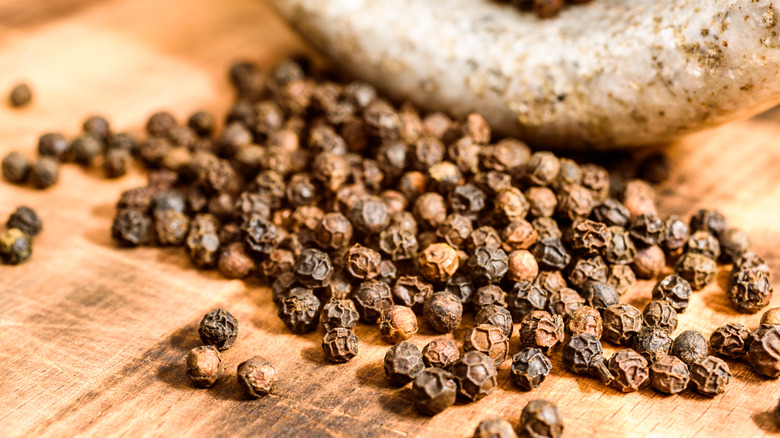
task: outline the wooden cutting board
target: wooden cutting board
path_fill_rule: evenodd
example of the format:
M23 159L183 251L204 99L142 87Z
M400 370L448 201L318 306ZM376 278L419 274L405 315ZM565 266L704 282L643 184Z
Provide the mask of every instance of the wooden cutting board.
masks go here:
M527 400L543 397L558 403L564 417L567 436L770 436L780 431L770 414L780 395L780 382L759 377L742 361L729 361L734 377L726 393L711 400L689 390L678 396L664 396L650 389L624 395L590 378L578 377L562 369L559 354L553 356L554 370L540 388L522 393L509 380L508 362L499 367L499 389L476 404L458 404L432 419L419 415L411 406L411 390L388 384L381 365L387 346L377 336L377 328L359 325L360 355L345 366L325 363L320 346L322 333L293 336L278 319L267 288L256 281L227 281L216 273L193 270L182 250L149 248L126 250L115 248L108 233L119 192L144 183L141 171L114 182L102 180L100 172L65 166L58 186L44 192L0 183L0 219L21 204L33 206L43 217L46 229L36 241L32 261L17 267L0 266L0 436L210 435L305 436L470 436L480 419L498 414L516 423ZM265 66L304 47L259 0L63 0L0 0L0 92L22 79L31 83L36 102L21 111L0 104L0 154L17 149L32 155L38 134L51 129L75 136L82 120L92 113L106 114L116 128L139 132L147 115L166 108L181 118L200 107L222 115L232 99L225 72L231 60L250 57ZM780 116L770 114L696 135L667 148L675 166L671 179L660 188L660 211L688 216L702 206L716 207L726 213L732 223L749 231L757 251L780 273ZM224 306L240 319L240 339L225 355L230 369L253 354L261 354L275 364L281 379L270 396L250 402L239 393L234 375L207 390L193 388L184 377L183 356L200 342L195 329L204 312ZM708 336L718 326L734 320L755 328L761 315L741 315L732 310L724 294L725 270L714 284L693 296L688 312L681 315L678 330L696 329ZM644 282L622 300L642 308L649 300L650 283ZM434 336L425 328L412 341L421 347Z

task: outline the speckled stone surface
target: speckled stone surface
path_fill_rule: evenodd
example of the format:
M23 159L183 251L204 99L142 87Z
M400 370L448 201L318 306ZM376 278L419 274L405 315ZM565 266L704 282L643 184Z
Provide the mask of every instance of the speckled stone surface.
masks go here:
M444 3L427 0L270 0L284 18L308 40L330 56L336 64L357 77L372 82L397 99L410 99L425 108L447 111L455 115L479 110L499 132L520 136L533 144L556 148L610 148L662 143L695 131L754 114L780 102L780 8L765 0L597 0L588 4L567 7L557 19L542 20L503 3L485 0L450 0Z

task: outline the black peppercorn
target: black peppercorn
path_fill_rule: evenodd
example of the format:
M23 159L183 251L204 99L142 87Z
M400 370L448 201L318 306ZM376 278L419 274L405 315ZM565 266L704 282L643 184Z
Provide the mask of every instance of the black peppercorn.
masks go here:
M435 243L426 247L418 256L418 267L419 271L424 277L433 282L442 283L447 281L457 270L460 264L459 258L456 250L446 243Z
M450 367L460 356L458 349L452 341L444 338L437 338L430 341L422 350L423 360L427 367L437 367L443 369L449 369Z
M237 366L237 375L239 385L249 397L256 398L266 395L272 391L277 381L277 374L275 368L266 360L260 356L255 356Z
M329 361L340 363L347 362L353 358L358 354L358 338L349 328L337 327L329 330L324 336L322 342L322 347L326 357Z
M472 351L478 351L490 357L498 365L504 362L508 356L509 350L509 343L508 339L504 334L501 328L487 324L483 324L467 330L464 335L463 347L465 352Z
M542 217L551 217L555 212L557 205L557 198L554 192L550 189L546 187L529 187L524 193L529 205L528 213L532 216L537 218Z
M633 338L639 331L642 327L643 321L641 312L635 307L625 303L609 305L603 312L603 337L609 341L618 344L627 345L631 345Z
M427 323L436 331L442 333L447 333L453 331L461 322L463 311L462 303L456 296L448 292L437 292L430 297L424 304L423 315Z
M690 224L691 231L706 231L718 238L729 227L726 218L720 212L713 210L701 209L696 212L691 219Z
M605 282L593 281L587 281L582 288L581 294L587 301L588 305L602 312L608 307L619 302L619 297L615 288Z
M723 232L719 238L719 243L721 251L720 257L720 261L726 263L735 263L743 255L749 251L750 247L750 239L747 233L740 229L732 227Z
M508 187L497 192L493 200L494 207L493 211L495 218L503 223L508 223L525 219L530 206L522 192L517 187Z
M684 246L688 241L690 237L690 229L687 223L676 216L670 216L665 222L665 234L661 244L664 250L670 255L675 255L681 251Z
M188 254L195 265L201 268L210 268L215 266L218 261L220 243L218 233L218 220L212 215L205 214L196 216L190 221L190 229L185 241L185 245Z
M307 333L313 331L319 321L320 313L320 301L309 288L297 287L289 291L286 297L281 300L281 305L278 311L278 316L293 333Z
M384 359L384 368L386 376L393 382L401 385L405 385L415 379L424 370L424 365L422 355L417 346L408 342L404 341L390 348L386 353Z
M470 401L476 401L490 394L497 385L496 372L494 361L489 356L477 351L468 351L451 365L451 371L455 379L458 386L458 393Z
M201 321L198 330L200 337L204 344L209 345L213 345L220 350L227 350L235 343L238 332L238 321L234 316L224 309L219 308L206 314Z
M685 390L690 380L690 373L687 364L675 356L668 355L653 363L650 369L650 380L652 387L661 392L669 394L677 394Z
M243 245L239 242L234 242L224 247L220 252L218 264L218 268L220 273L227 278L233 279L246 277L255 270L255 262L246 252ZM178 213L169 212L177 215Z
M71 145L61 134L55 133L46 133L39 138L38 145L38 152L41 157L49 156L60 162L68 161L72 153Z
M694 330L686 330L678 335L673 341L670 354L679 358L689 365L705 358L708 353L708 343L702 334Z
M586 301L577 292L569 288L565 287L550 293L546 308L549 313L561 315L566 321L572 313L586 305Z
M531 185L545 186L553 182L558 176L560 169L560 161L553 153L543 151L533 153L525 164L524 173L526 179Z
M354 244L347 252L345 256L345 266L348 273L358 280L369 280L375 278L379 275L379 266L381 262L381 255L376 251L370 248L365 247L359 244Z
M681 257L674 269L678 275L688 281L693 290L698 290L703 288L714 281L716 272L716 265L715 261L703 255L691 253L686 253Z
M487 324L499 328L508 340L511 337L513 330L513 322L511 314L506 308L498 306L494 304L487 304L478 311L475 317L475 324L478 325Z
M443 411L454 404L457 394L457 385L452 374L440 368L426 368L415 379L413 383L414 403L416 409L422 413L433 416Z
M151 238L152 226L150 218L144 214L138 211L129 209L120 209L117 213L113 221L112 228L112 236L121 246L136 246L145 244L149 242Z
M183 244L187 236L189 229L189 217L183 213L173 210L167 210L154 214L154 229L157 242L161 245L165 246L170 245L179 246Z
M632 290L637 282L636 275L633 270L629 265L611 265L609 268L609 272L607 280L608 284L615 288L618 294L622 295Z
M474 431L473 438L517 438L517 435L513 429L512 425L505 419L498 417L493 417L482 420Z
M657 244L639 249L632 265L637 278L650 279L658 276L666 265L666 259L663 251Z
M579 218L586 218L591 214L594 202L592 192L580 185L573 185L561 189L558 193L558 201L556 209L556 215L563 220L574 221Z
M549 293L540 287L536 283L528 282L517 282L507 296L508 308L512 315L514 322L521 322L526 315L535 310L544 310L547 304Z
M671 349L672 341L670 337L665 330L657 326L650 326L641 328L634 338L634 350L645 358L650 365L657 360L667 355Z
M330 301L324 305L321 316L323 326L327 332L339 327L351 329L355 327L359 318L359 314L352 300L348 299L338 299Z
M211 386L224 374L224 361L218 349L212 345L207 345L194 348L189 352L186 358L186 372L191 381L198 386L206 388Z
M676 311L681 313L685 311L688 305L692 290L689 282L677 275L671 274L660 280L654 287L652 291L652 296L654 300L666 300Z
M647 304L643 312L643 317L645 325L650 326L657 326L664 330L669 335L674 332L678 323L677 312L667 300L654 300Z
M614 198L608 198L593 208L591 217L596 221L604 223L608 226L627 227L630 221L630 213L624 205Z
M467 307L471 305L471 301L475 291L472 279L466 275L458 272L446 281L444 291L448 292L456 296L461 302L464 307Z
M718 358L711 356L704 357L704 359L689 365L690 373L690 380L698 392L704 395L712 397L725 392L726 387L730 382L732 375L726 362Z
M467 183L453 189L448 196L448 203L451 210L455 213L463 215L474 221L485 208L487 202L485 193L474 185Z
M573 222L571 229L571 246L573 251L578 254L584 256L603 255L608 247L612 248L614 247L612 230L604 224L586 219Z
M33 164L30 170L30 178L34 187L41 189L45 189L57 183L59 176L59 162L54 158L50 156L42 156L37 162Z
M489 247L481 247L476 249L467 262L467 268L475 282L482 284L494 284L500 282L507 271L508 267L508 258L506 253L501 248Z
M709 341L709 346L715 353L728 358L737 358L747 353L750 335L750 331L744 325L737 323L729 323L720 327L713 332Z
M375 324L379 319L383 311L390 308L393 304L393 301L389 286L384 282L377 280L368 280L361 283L353 292L352 299L359 314L362 321Z
M555 237L548 237L537 241L531 248L531 251L537 260L541 269L560 270L565 268L571 260L571 257L559 238Z
M563 365L568 369L578 374L583 374L588 373L595 359L601 357L603 352L602 346L598 338L589 333L580 333L572 336L562 350L562 355Z
M645 213L634 218L630 223L629 230L631 237L644 246L650 246L658 244L664 238L665 232L665 225L663 221L654 214Z
M589 306L582 306L572 312L567 322L567 327L572 336L585 333L591 334L598 339L601 338L603 330L603 321L599 312L595 309Z
M780 326L767 324L763 324L753 331L752 331L748 340L748 359L754 371L759 374L773 378L780 376Z
M11 152L2 160L2 169L3 177L10 182L16 184L21 184L25 183L30 172L31 166L29 160L21 154L17 152Z
M588 282L595 282L606 283L608 276L608 268L603 259L599 255L584 259L575 259L568 269L568 283L576 290L583 291L585 286Z
M6 223L7 229L15 228L19 229L26 233L30 237L34 237L40 233L42 229L42 222L34 210L25 206L19 206L10 216Z
M100 155L103 149L103 145L101 141L89 134L83 134L72 141L72 152L74 161L79 164L86 166L90 166L95 158Z
M525 391L529 391L539 386L550 372L552 368L552 364L545 354L539 349L531 347L526 347L513 356L513 360L511 368L511 376L514 383Z
M307 248L297 257L293 268L293 272L301 283L308 287L316 288L325 286L329 281L333 272L330 258L328 254L313 248Z
M520 430L524 435L535 438L559 438L563 435L564 427L562 417L558 408L555 404L546 400L539 399L537 400L531 400L524 408L521 415L521 421Z
M617 227L610 227L609 230L611 232L610 239L604 252L604 257L605 261L611 264L616 264L627 265L633 263L637 254L637 250L628 232L621 228Z
M769 279L763 272L755 270L746 269L732 274L727 291L727 294L733 306L738 310L745 313L755 313L768 305L774 292Z
M694 253L703 255L714 260L718 259L720 255L720 246L718 240L713 235L706 231L695 231L690 237L685 247L685 251L689 253Z

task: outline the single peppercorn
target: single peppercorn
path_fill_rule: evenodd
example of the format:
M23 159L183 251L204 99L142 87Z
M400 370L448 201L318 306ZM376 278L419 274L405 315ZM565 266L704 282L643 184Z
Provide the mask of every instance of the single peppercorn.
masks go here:
M746 269L732 274L727 291L727 294L733 306L741 312L748 313L755 313L768 305L774 292L769 279L763 272Z
M316 288L327 285L333 273L333 269L330 258L327 253L313 248L307 248L302 251L295 261L293 268L293 272L301 283L308 287Z
M383 340L389 343L394 344L408 339L416 333L418 329L417 318L411 308L404 306L395 305L382 311L379 323L380 332Z
M637 352L631 349L621 349L614 353L609 360L609 370L615 377L612 383L616 388L622 392L632 392L644 388L649 382L650 372L648 366L648 361L641 355Z
M390 219L389 212L387 206L382 199L376 196L365 196L355 201L348 211L348 216L353 226L358 230L366 234L373 234L378 233L385 229L389 225Z
M661 392L669 394L677 394L685 390L690 380L690 372L687 364L677 357L669 355L658 360L650 366L650 382L653 388Z
M666 265L666 259L663 251L658 245L654 245L639 249L632 265L637 278L650 279L658 276Z
M186 358L186 373L190 380L198 386L206 388L212 386L223 375L225 366L223 358L218 349L212 345L206 345L194 348L189 352Z
M433 416L443 411L454 404L457 396L457 385L452 374L442 368L426 368L416 377L413 383L414 405L417 410L424 414Z
M367 323L376 324L380 318L383 311L393 306L393 301L389 286L384 282L377 280L368 280L363 282L353 291L352 298L361 320Z
M475 282L482 284L494 284L500 282L508 270L508 256L501 248L493 247L479 247L474 252L469 259L466 266Z
M433 192L429 192L421 195L414 201L413 214L419 225L428 229L435 230L445 222L447 215L447 208L445 200L440 194Z
M498 307L507 308L507 301L506 303L507 294L498 285L487 285L481 287L476 290L471 298L471 301L476 311L478 312L485 307L490 305L494 305ZM511 314L510 316L510 323L511 321Z
M148 243L151 238L152 225L149 217L139 211L127 209L118 210L114 218L111 231L113 237L120 245L129 247L136 246Z
M546 187L530 187L523 193L529 204L528 214L534 217L551 217L555 212L557 205L557 198L554 191Z
M657 326L649 326L641 328L634 338L634 350L641 355L651 364L657 360L667 355L671 349L672 341L670 337L665 330Z
M655 188L644 180L634 179L625 183L621 199L633 218L644 214L657 214L657 210L655 204Z
M60 162L65 162L69 160L72 152L71 145L61 134L55 133L46 133L41 136L38 141L38 152L41 157L51 157Z
M566 320L570 317L572 313L586 305L586 301L577 292L572 289L565 287L550 293L546 308L549 313L560 315Z
M628 229L631 236L638 243L644 246L650 246L655 245L661 242L665 234L665 223L658 217L654 214L645 213L632 219Z
M355 327L359 318L359 315L353 301L349 299L336 299L330 301L323 306L321 318L322 324L327 332L339 327L351 329Z
M564 340L564 324L561 315L552 315L543 310L535 310L524 317L518 330L521 347L535 347L547 352L554 348Z
M523 390L529 391L539 386L550 372L553 367L549 359L542 350L531 347L526 347L513 356L513 360L511 368L511 373L512 381Z
M633 338L639 331L642 327L643 321L641 312L635 307L625 303L609 305L603 312L603 337L607 340L616 344L631 345Z
M246 252L242 243L238 242L234 242L224 247L220 252L218 267L220 273L227 278L236 279L245 278L255 270L255 262ZM177 213L170 212L174 214L179 214Z
M105 152L103 166L106 177L112 179L124 176L127 172L132 162L132 157L129 151L122 149L111 149Z
M727 219L719 212L715 210L699 209L692 217L690 221L690 227L693 232L700 231L706 231L718 238L728 227Z
M614 198L607 198L593 208L591 216L595 221L603 223L610 227L615 226L624 228L628 226L630 222L630 213L624 205Z
M663 300L668 302L676 311L680 313L684 312L687 308L692 291L691 285L679 275L671 274L658 281L652 291L652 296L654 300Z
M509 280L514 282L527 281L532 281L537 277L539 270L538 264L535 257L528 250L517 250L509 253L508 258L508 268L506 276Z
M460 356L458 349L452 341L444 338L435 338L425 345L422 351L423 359L426 367L435 367L443 369L449 369L450 367Z
M483 420L479 423L473 434L473 438L517 438L517 435L513 429L512 425L505 419L498 417L491 417Z
M445 219L436 229L436 233L438 237L455 248L458 248L465 245L467 239L473 230L473 228L471 220L465 216L458 214L450 214Z
M59 163L55 158L48 156L42 156L38 161L31 166L30 173L30 178L34 187L40 189L45 189L56 184L59 178Z
M514 285L507 298L508 309L512 315L514 322L521 322L526 315L535 310L544 310L547 305L549 293L540 287L536 283L528 282L519 282Z
M737 358L747 353L750 336L750 331L744 325L737 323L729 323L720 327L713 332L709 341L709 346L715 353L728 358Z
M619 295L622 295L632 290L638 281L632 268L627 265L611 265L609 268L609 272L607 282L610 285L616 290Z
M258 215L252 215L243 222L241 226L244 236L244 243L250 252L259 256L266 255L276 248L281 240L281 230L270 221ZM317 256L322 255L317 260L327 257L327 255L315 249L309 251L317 251ZM314 261L315 256L307 253L312 260L309 260L310 263ZM317 282L313 278L312 282Z
M598 339L601 339L603 328L603 321L599 312L595 308L588 306L582 306L571 313L567 322L567 327L572 336L574 336L585 333L591 334Z
M220 242L217 232L218 226L218 220L212 215L205 214L196 216L190 221L190 229L185 241L185 246L192 262L197 266L204 269L214 267L218 261Z
M6 223L6 228L10 229L12 228L16 228L24 232L30 237L34 237L40 233L42 229L42 223L36 212L31 208L24 206L20 206L10 215Z
M379 266L381 262L381 256L377 251L359 244L354 244L347 252L345 258L345 266L348 273L358 280L369 280L375 278L379 275Z
M185 214L174 210L166 210L154 215L154 232L157 242L163 246L179 246L183 244L189 231L190 218ZM255 267L253 261L249 272Z
M664 238L661 243L662 248L666 251L668 255L676 255L681 251L690 238L690 230L689 225L677 216L669 216L665 222L665 233Z
M493 199L493 211L495 219L503 223L510 223L514 221L524 220L530 207L528 202L522 192L517 188L512 186L498 191Z
M731 275L732 278L741 271L746 270L753 270L763 272L768 278L772 277L770 268L763 258L752 252L747 252L734 263Z
M525 436L536 438L559 438L563 435L564 427L562 417L558 408L555 404L549 401L541 399L529 401L522 411L519 430Z
M582 219L574 222L571 228L571 246L574 252L580 255L585 256L599 255L604 254L607 249L610 245L613 238L613 232L604 224L586 219Z
M460 263L457 251L449 245L445 243L435 243L428 246L419 254L418 261L418 267L419 271L424 277L433 282L442 283L454 275L458 268Z
M723 232L718 239L721 252L719 260L724 263L733 263L750 250L750 239L747 233L740 229L732 227Z
M486 324L483 324L467 330L464 336L463 347L465 352L472 351L478 351L490 357L498 365L504 362L508 356L509 352L509 340L504 334L501 328Z
M763 313L760 322L761 325L765 324L776 325L780 325L780 307L775 307L769 309Z
M448 292L437 292L430 297L424 304L423 315L427 323L436 331L442 333L447 333L453 331L461 322L463 311L462 303L456 296Z
M563 234L555 219L548 217L541 217L535 219L531 222L532 226L537 233L537 242L546 239L551 238L562 239ZM549 269L555 269L554 267Z
M568 274L567 279L569 284L576 290L583 292L586 285L590 282L606 283L608 276L608 267L604 261L600 256L594 256L590 258L583 258L575 259L568 269Z
M600 342L597 337L589 333L580 333L572 336L562 350L562 357L563 365L570 370L578 374L583 374L588 373L595 359L601 357L603 350Z
M451 365L451 371L455 379L458 386L458 393L470 401L476 401L488 395L494 390L497 385L495 362L488 356L478 351L468 351Z
M588 217L592 211L594 203L592 192L580 185L572 185L559 190L558 195L558 201L556 209L556 215L563 220L570 221L574 221L579 219Z
M524 174L527 181L532 185L545 186L551 183L557 178L560 171L560 161L552 152L540 151L532 154L526 163L524 169Z
M701 333L693 330L686 330L678 335L674 340L671 347L670 354L679 358L689 365L705 358L708 354L708 342Z
M398 278L395 282L391 290L394 302L404 306L411 307L414 312L420 316L423 312L423 307L425 302L433 293L433 286L418 276L405 275Z
M409 260L416 258L418 253L419 245L418 239L416 235L416 222L415 221L413 230L400 225L391 225L379 234L379 248L394 261Z
M403 341L390 348L386 353L384 359L384 367L385 373L390 380L397 384L405 385L415 379L424 369L422 354L416 345Z
M31 167L29 160L23 155L17 152L11 152L5 156L2 162L2 173L4 178L8 181L15 184L24 184L26 181L30 173Z
M475 317L475 324L478 325L487 324L499 328L507 339L511 338L512 333L514 328L511 313L506 308L493 304L487 304L478 311Z
M678 322L677 312L668 301L662 300L654 300L647 304L643 311L643 318L646 326L656 326L662 328L669 336L676 329Z
M500 247L502 243L500 236L496 229L490 226L483 226L476 229L472 232L467 240L467 248L472 251L477 248L482 247Z
M613 264L628 265L634 262L637 254L637 250L628 232L621 228L617 227L610 227L609 230L611 234L604 253L604 258L606 262Z
M358 337L348 328L336 327L329 330L324 336L322 342L322 348L327 359L332 362L342 363L347 362L358 355Z
M237 374L239 385L248 396L252 398L258 398L271 392L277 381L277 373L274 367L266 360L260 356L255 356L238 365Z
M608 307L619 302L619 297L615 288L605 282L593 281L588 281L583 285L581 294L590 306L602 312Z
M206 314L200 322L198 332L203 343L207 345L213 345L220 350L226 350L232 346L236 340L238 332L238 321L234 316L224 309L219 308Z
M289 291L286 297L282 299L278 312L279 317L292 332L301 334L310 332L315 330L320 316L320 301L309 288L297 287Z
M704 359L689 365L690 373L690 380L698 392L704 395L711 397L724 393L727 386L730 382L732 375L726 362L718 358L711 356L704 357Z
M347 246L352 238L353 230L352 225L346 217L340 213L336 212L332 212L324 215L314 232L314 237L317 243L325 250L338 250Z
M754 371L759 374L773 378L780 376L780 326L774 325L764 324L751 332L748 342L748 359Z
M25 83L21 83L14 86L9 94L9 101L12 107L22 107L28 104L32 99L32 92L29 86Z
M0 234L0 260L8 264L15 265L22 263L29 259L32 254L32 241L29 235L17 228L11 228Z

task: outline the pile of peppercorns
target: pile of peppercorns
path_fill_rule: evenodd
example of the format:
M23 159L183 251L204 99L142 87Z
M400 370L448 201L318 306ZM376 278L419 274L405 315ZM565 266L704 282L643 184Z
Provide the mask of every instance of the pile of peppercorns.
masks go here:
M507 1L519 9L525 11L532 10L539 18L551 18L557 16L562 9L566 6L567 0L501 0L503 1ZM577 4L581 4L590 2L590 0L568 0L568 3Z
M24 206L20 206L11 214L6 222L6 230L0 234L0 262L12 265L16 265L27 261L32 255L32 239L42 231L42 223L35 211L28 207Z

